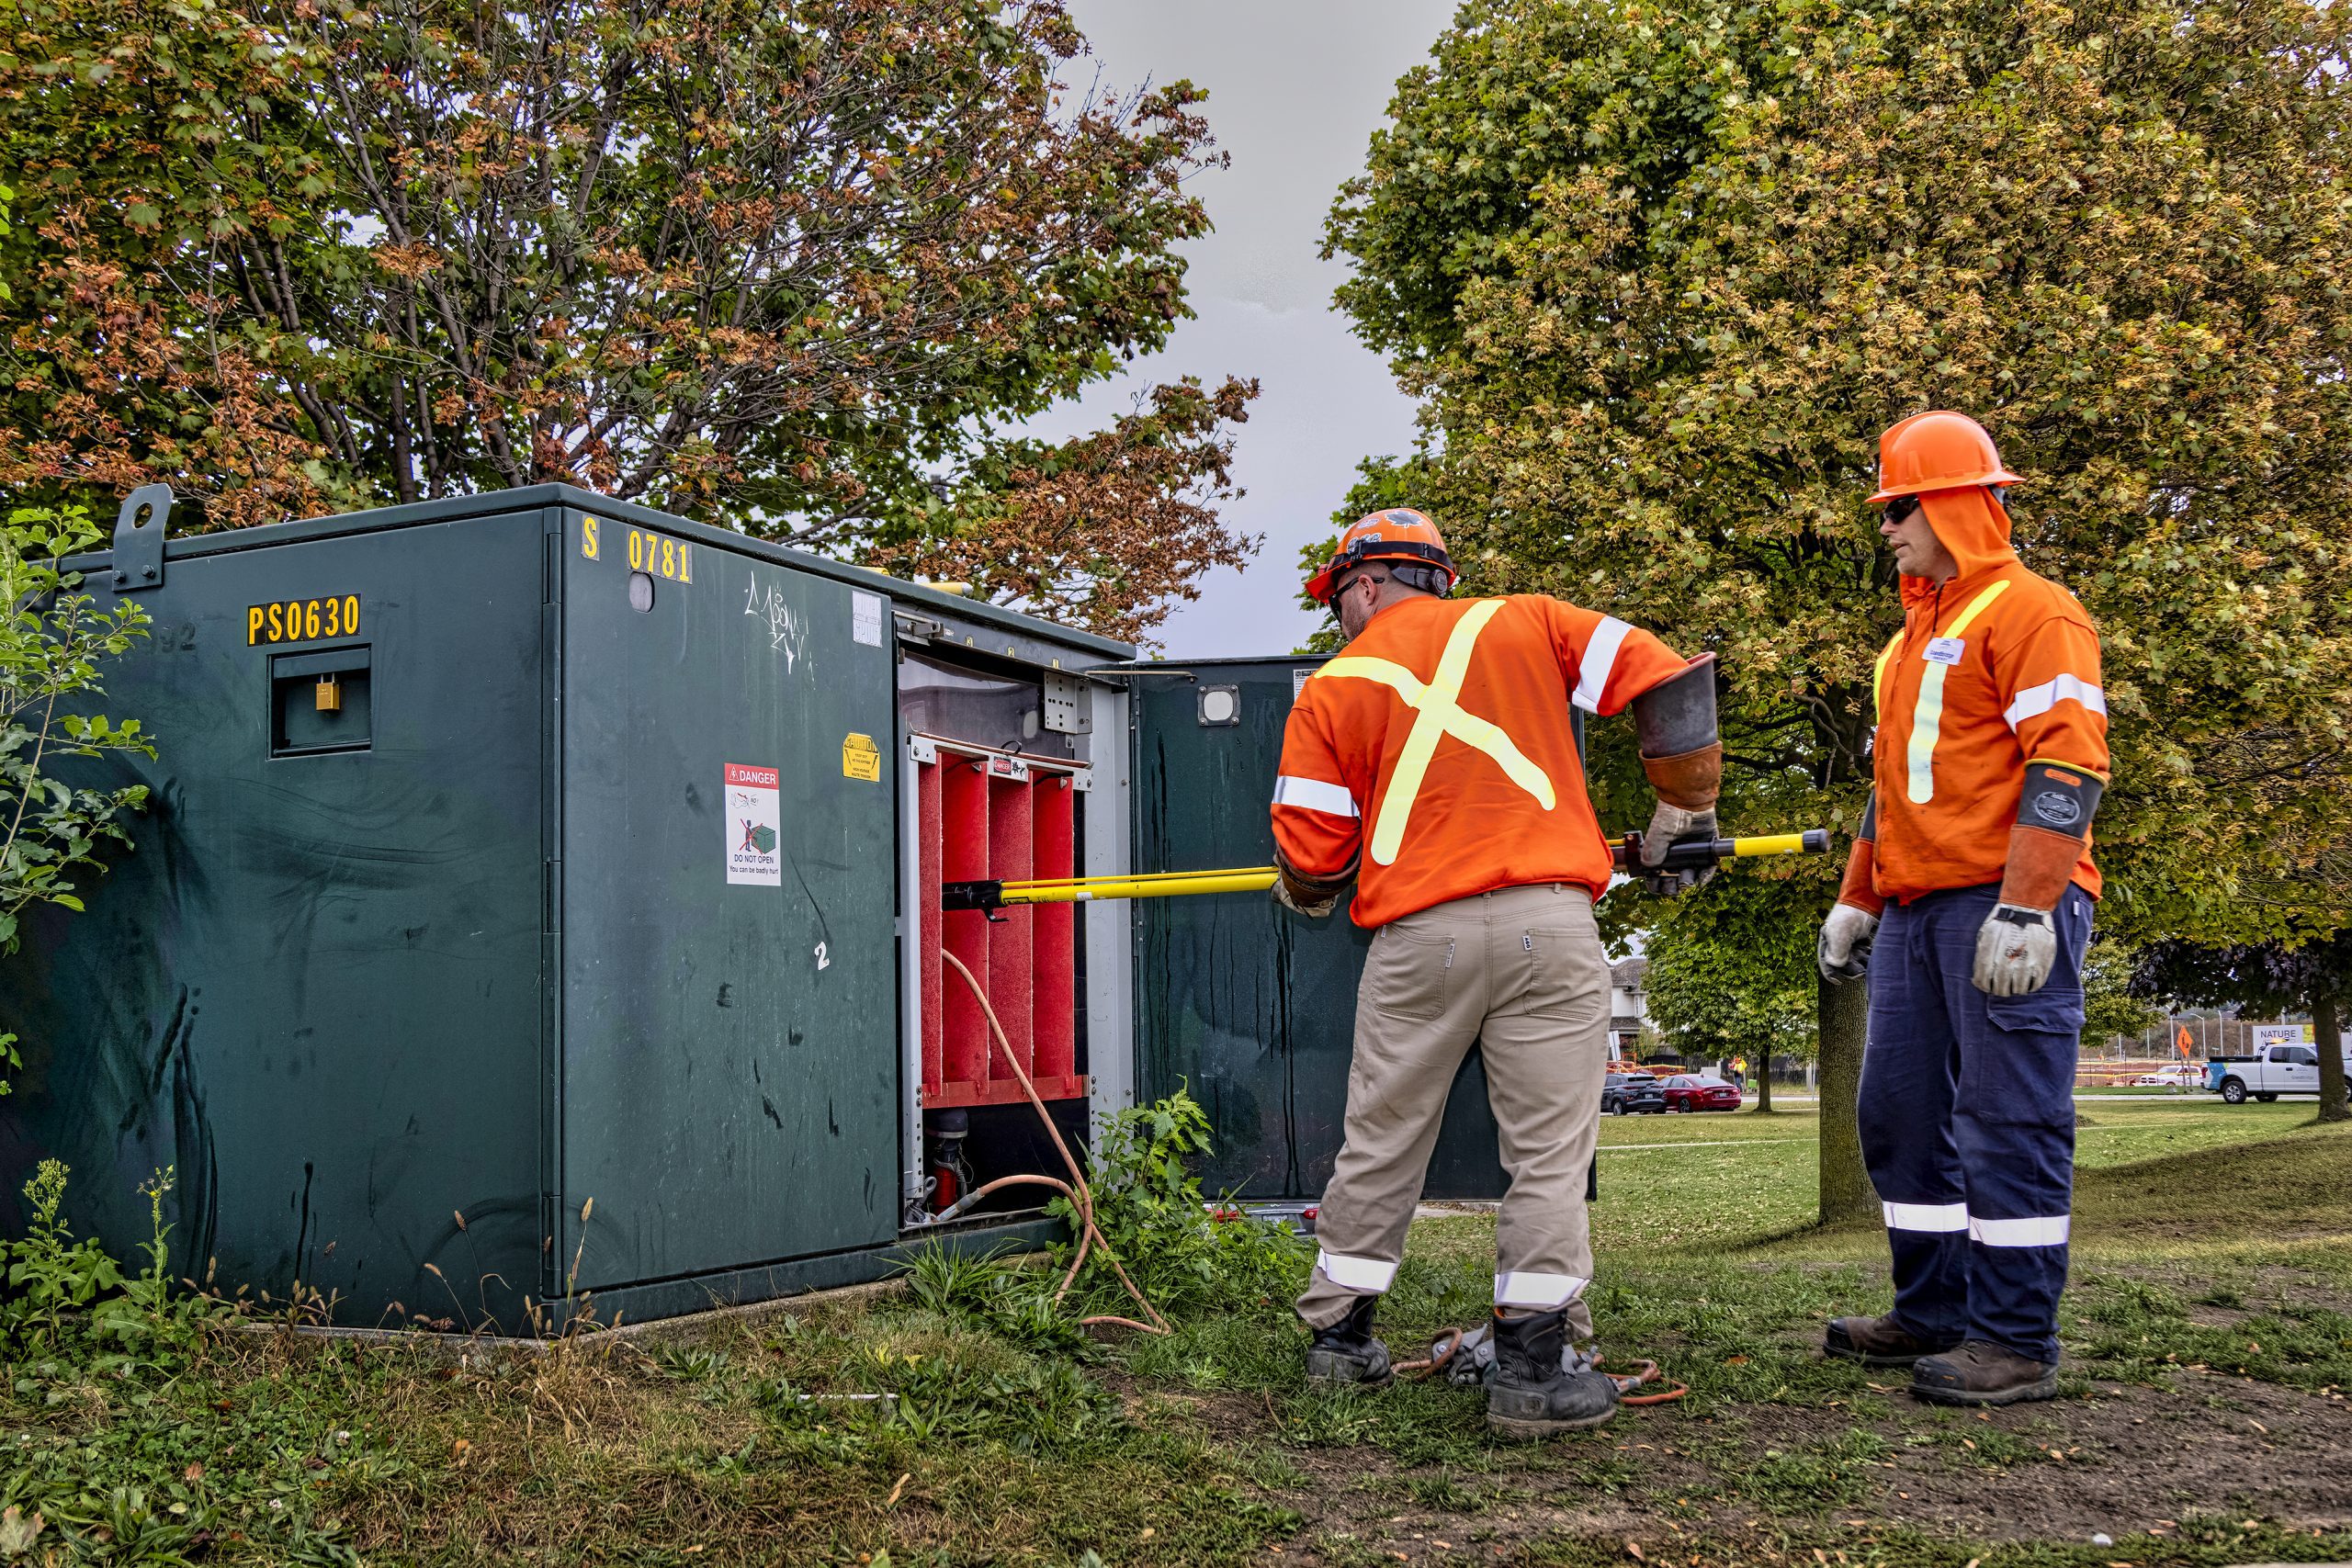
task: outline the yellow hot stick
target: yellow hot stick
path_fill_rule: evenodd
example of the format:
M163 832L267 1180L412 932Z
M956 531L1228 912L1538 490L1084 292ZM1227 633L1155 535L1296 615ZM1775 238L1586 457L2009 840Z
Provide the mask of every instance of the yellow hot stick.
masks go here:
M1001 884L1006 890L1058 887L1140 881L1167 881L1251 875L1272 871L1272 867L1245 867L1177 872L1132 872L1052 879L1009 880Z
M1276 873L1272 868L1216 875L1136 878L1124 881L1005 887L1001 897L1006 906L1054 902L1068 902L1265 890L1272 885Z
M1735 858L1800 854L1809 852L1804 834L1801 832L1736 838L1733 840Z

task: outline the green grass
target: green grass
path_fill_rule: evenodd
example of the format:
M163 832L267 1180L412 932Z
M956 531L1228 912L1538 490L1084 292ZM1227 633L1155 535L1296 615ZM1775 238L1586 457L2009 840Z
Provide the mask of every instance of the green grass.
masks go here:
M2352 1132L2309 1129L2309 1107L2084 1107L2075 1279L2065 1303L2066 1398L1979 1418L1916 1405L1893 1376L1820 1358L1819 1321L1886 1303L1882 1235L1871 1225L1811 1232L1815 1118L1804 1111L1605 1121L1594 1311L1611 1354L1656 1356L1689 1395L1585 1435L1530 1447L1491 1440L1476 1393L1412 1382L1371 1395L1311 1393L1299 1381L1300 1336L1277 1300L1185 1316L1172 1337L1096 1344L1037 1306L1025 1279L940 1264L895 1298L812 1303L795 1314L642 1346L582 1338L546 1356L450 1360L425 1351L240 1336L215 1339L186 1364L108 1371L84 1359L15 1363L0 1398L0 1561L269 1563L873 1563L1223 1564L1451 1560L1573 1565L1667 1562L2083 1568L2352 1559L2352 1485L2311 1457L2351 1441ZM1381 1327L1400 1358L1487 1310L1494 1222L1475 1213L1419 1223ZM2268 1433L2297 1432L2292 1486Z

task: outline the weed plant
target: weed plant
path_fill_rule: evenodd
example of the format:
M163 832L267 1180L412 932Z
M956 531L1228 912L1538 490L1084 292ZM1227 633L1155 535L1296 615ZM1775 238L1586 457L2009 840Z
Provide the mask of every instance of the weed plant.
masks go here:
M1087 1165L1097 1226L1136 1285L1171 1319L1205 1312L1257 1314L1280 1306L1303 1287L1312 1252L1289 1226L1258 1220L1229 1201L1209 1201L1191 1166L1210 1148L1206 1112L1181 1089L1160 1100L1114 1113L1102 1121ZM1133 1315L1134 1305L1111 1269L1090 1263L1071 1294L1082 1312ZM1077 1213L1069 1200L1057 1197L1047 1211L1075 1227ZM1055 1257L1066 1269L1071 1254L1066 1246Z

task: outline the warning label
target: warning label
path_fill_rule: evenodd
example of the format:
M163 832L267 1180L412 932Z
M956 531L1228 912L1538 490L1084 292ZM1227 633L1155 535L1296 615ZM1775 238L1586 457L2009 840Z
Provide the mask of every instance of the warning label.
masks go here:
M883 625L885 603L880 595L853 590L853 637L856 643L878 648L883 645Z
M881 775L880 754L876 744L870 735L853 732L846 736L842 747L842 771L845 777L878 783Z
M780 835L780 773L774 768L729 763L725 767L724 798L727 807L727 882L731 885L782 886Z

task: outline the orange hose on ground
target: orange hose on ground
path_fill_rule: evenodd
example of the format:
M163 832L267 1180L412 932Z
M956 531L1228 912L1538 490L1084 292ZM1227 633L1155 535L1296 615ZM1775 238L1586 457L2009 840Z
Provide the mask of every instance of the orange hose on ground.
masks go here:
M1091 1243L1098 1246L1102 1256L1150 1321L1147 1325L1122 1317L1101 1315L1080 1319L1081 1324L1121 1325L1163 1335L1172 1332L1166 1320L1127 1274L1094 1220L1091 1194L1080 1168L1029 1075L1019 1061L985 992L970 971L954 953L943 951L942 957L969 986L1008 1061L1070 1174L1070 1185L1062 1189L1070 1198L1081 1220L1078 1255L1054 1298L1058 1303L1073 1284ZM981 1189L980 1192L1023 1179L1061 1188L1055 1179L1040 1177L1003 1178Z

